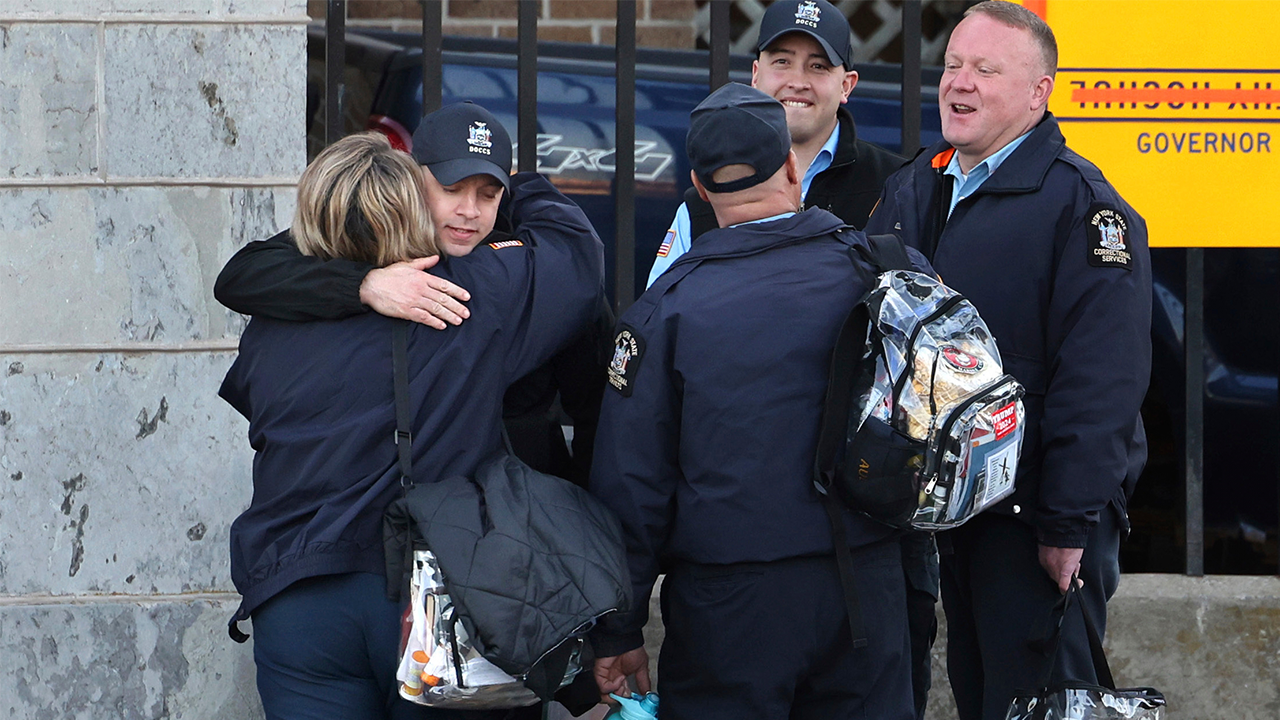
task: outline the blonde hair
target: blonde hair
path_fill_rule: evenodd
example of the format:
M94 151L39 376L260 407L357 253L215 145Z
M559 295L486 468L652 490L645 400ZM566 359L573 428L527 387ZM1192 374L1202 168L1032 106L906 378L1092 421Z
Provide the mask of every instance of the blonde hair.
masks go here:
M349 136L338 141L321 152L303 173L299 181L297 208L291 232L301 253L326 259L341 258L370 263L381 267L400 261L439 254L433 226L425 201L421 170L408 154L392 148L387 139L378 133L369 132Z

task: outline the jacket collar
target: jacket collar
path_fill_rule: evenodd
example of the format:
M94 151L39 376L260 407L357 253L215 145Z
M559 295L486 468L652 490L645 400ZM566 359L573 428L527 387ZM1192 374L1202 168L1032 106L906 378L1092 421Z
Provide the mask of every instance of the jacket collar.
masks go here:
M658 307L659 301L671 287L678 283L703 260L748 256L776 247L793 244L831 233L846 226L838 217L825 210L813 208L782 219L766 222L748 224L726 229L718 228L706 232L697 239L690 251L683 255L657 279L623 315L621 322L642 325L648 322Z
M754 254L772 248L831 233L845 225L838 217L824 210L812 208L786 218L767 222L744 224L728 229L719 228L709 231L699 238L690 251L680 258L675 265L707 258L739 257Z
M979 188L976 193L1020 193L1036 191L1040 188L1049 169L1066 145L1055 117L1047 111L1045 116L1027 138L999 168ZM946 167L955 149L944 141L940 141L920 156L924 162L940 174Z
M831 168L845 165L855 162L858 157L856 127L852 115L844 104L837 107L837 122L839 129L836 151L832 161Z

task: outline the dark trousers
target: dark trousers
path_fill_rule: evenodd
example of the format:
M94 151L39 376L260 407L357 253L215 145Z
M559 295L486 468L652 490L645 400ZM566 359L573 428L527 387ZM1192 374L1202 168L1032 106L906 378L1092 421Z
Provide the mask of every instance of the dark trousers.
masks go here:
M911 678L916 720L923 719L932 682L932 647L936 637L938 625L935 606L939 595L939 559L933 533L909 532L902 536L902 559L906 580L907 616L909 629Z
M379 574L353 573L313 578L296 583L253 612L253 639L258 688L267 720L535 720L542 717L540 705L513 711L462 712L438 710L416 705L399 697L395 677L398 660L401 608L386 598L386 579Z
M846 719L907 720L914 717L911 694L904 577L900 543L895 539L852 551L868 646L854 650L835 557L802 558L773 562L724 565L680 564L671 570L663 583L661 601L666 634L659 660L660 714L663 720L839 720Z
M986 513L956 529L940 533L942 598L947 621L947 666L960 720L1004 720L1009 702L1017 691L1033 689L1040 683L1048 661L1041 643L1049 634L1060 592L1040 564L1033 527L1012 517ZM1119 529L1114 508L1106 508L1091 533L1081 562L1082 596L1101 631L1105 631L1106 603L1119 584ZM1065 621L1054 681L1067 679L1097 682L1080 613L1071 611Z

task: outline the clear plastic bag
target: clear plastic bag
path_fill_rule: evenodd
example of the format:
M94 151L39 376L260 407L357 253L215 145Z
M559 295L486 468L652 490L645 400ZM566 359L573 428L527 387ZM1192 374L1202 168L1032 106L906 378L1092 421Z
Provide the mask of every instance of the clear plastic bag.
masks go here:
M507 674L483 657L474 647L447 591L445 581L434 554L428 550L415 550L410 589L410 606L406 614L397 680L401 697L417 704L440 708L473 709L499 709L529 706L538 703L538 697L518 679ZM566 671L564 685L580 671L580 653L575 652ZM580 645L582 640L572 640Z
M1162 694L1151 688L1116 690L1091 685L1074 685L1039 695L1019 697L1012 701L1005 720L1162 720L1165 700Z
M905 524L927 531L955 527L1012 493L1021 446L1025 412L1020 399L1024 390L1011 376L1005 375L996 343L976 309L960 295L928 275L910 271L884 272L869 301L875 357L874 380L859 400L858 424L851 426L850 445L856 444L866 422L880 421L902 435L903 442L919 441L925 457L922 464L904 465L900 473L919 493L915 512Z

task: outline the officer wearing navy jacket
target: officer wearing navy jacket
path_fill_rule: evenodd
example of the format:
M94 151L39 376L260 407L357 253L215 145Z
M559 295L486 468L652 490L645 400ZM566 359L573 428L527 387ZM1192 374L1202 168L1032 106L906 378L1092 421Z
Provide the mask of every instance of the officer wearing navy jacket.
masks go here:
M891 529L848 511L843 514L868 644L854 649L828 518L812 483L812 470L832 352L840 326L867 289L850 249L866 238L823 209L800 211L800 175L782 105L758 90L731 83L714 92L693 111L687 145L695 185L713 207L721 228L709 231L624 314L617 328L592 469L591 490L618 515L624 528L635 598L647 598L660 571L667 573L661 592L666 635L659 660L663 720L771 718L818 719L857 717L898 720L913 718L904 575L899 544ZM642 691L650 688L641 629L648 616L642 601L630 613L605 619L592 635L596 678L603 692L617 692L633 674Z
M340 258L327 260L301 255L287 230L267 240L248 243L229 260L215 282L215 298L236 312L290 321L334 320L374 312L445 329L446 323L459 325L471 312L461 301L470 298L469 292L440 273L421 272L437 263L437 258L418 259L378 269L367 263ZM462 258L483 245L510 241L521 229L512 227L510 213L520 214L508 189L512 150L510 138L498 119L482 106L460 101L425 116L414 133L412 154L424 169L427 202L443 255ZM584 485L590 465L590 453L604 379L605 353L614 316L603 299L593 319L581 327L575 338L548 361L513 383L505 395L503 419L516 456L534 468ZM565 443L559 410L563 410L573 424L572 455Z
M998 341L1005 368L1026 387L1027 430L1013 496L958 529L938 534L942 557L942 594L948 629L948 671L961 720L1002 719L1014 691L1037 685L1047 660L1040 651L1054 605L1077 573L1093 618L1105 619L1106 601L1117 589L1119 537L1127 530L1126 501L1146 459L1145 437L1139 412L1149 380L1151 280L1145 223L1091 163L1068 148L1055 118L1046 110L1057 66L1056 42L1049 27L1029 10L1008 2L984 2L970 9L949 40L939 94L944 139L891 178L867 227L869 233L894 232L929 257L944 281L973 301ZM1095 681L1082 620L1074 611L1066 619L1056 678Z

